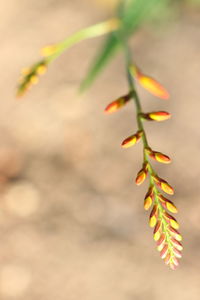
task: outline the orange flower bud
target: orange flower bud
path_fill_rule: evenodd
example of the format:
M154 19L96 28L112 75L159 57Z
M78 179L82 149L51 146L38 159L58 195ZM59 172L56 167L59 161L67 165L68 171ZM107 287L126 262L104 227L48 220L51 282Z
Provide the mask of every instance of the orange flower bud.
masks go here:
M169 94L165 88L157 81L151 77L144 74L135 66L130 66L130 71L133 77L135 77L143 88L144 88L154 95L162 99L166 99L165 100L169 98Z
M171 162L171 159L166 155L160 152L154 151L150 148L146 148L145 150L148 155L153 159L161 163L163 163L167 164Z
M167 256L168 252L168 246L166 243L160 253L161 258L163 259Z
M157 161L161 163L163 163L167 164L171 162L171 159L166 155L162 153L158 152L153 152L154 156L155 157L151 157L153 158Z
M158 241L157 240L157 245L158 247L162 246L165 242L166 236L164 233L162 233ZM162 249L158 249L159 251Z
M160 220L158 220L154 229L154 233L153 231L154 236L154 240L157 241L160 239L161 233L160 231L162 224Z
M176 207L173 202L167 199L162 195L160 195L162 194L158 195L158 197L161 202L162 206L166 209L167 209L171 212L173 213L177 213L178 211Z
M155 226L157 222L158 212L158 206L156 205L154 205L149 218L149 225L150 227L154 227Z
M181 251L175 248L173 250L174 254L177 258L181 258L182 256L182 255Z
M171 119L171 114L167 112L163 111L160 111L156 112L151 112L147 114L146 115L146 119L148 120L159 121L157 122L168 120L170 117Z
M181 235L178 231L178 230L175 229L171 226L168 227L168 228L172 235L176 240L180 242L182 240L182 236Z
M180 251L184 250L183 249L183 247L181 243L174 238L172 236L171 241L172 243L175 248L173 249L176 249Z
M130 93L126 95L119 98L112 102L105 108L104 112L107 113L112 113L118 110L122 107L126 105L125 104L131 99L131 95Z
M143 167L138 173L135 180L136 184L139 185L143 183L147 176L148 170L148 165L149 164L145 163L144 162Z
M174 190L173 189L165 180L161 178L156 175L152 175L153 178L155 182L158 186L159 187L166 193L172 195L174 194Z
M179 229L179 225L176 219L172 216L166 212L163 213L164 217L171 226L172 227L175 229Z
M128 148L134 145L138 142L139 142L141 138L143 133L142 131L138 131L137 133L127 138L122 142L121 146L124 148Z
M153 200L154 195L153 192L153 187L150 187L146 195L145 194L144 205L144 209L147 210L151 207Z
M167 266L170 262L171 257L170 253L168 253L164 260L164 261Z

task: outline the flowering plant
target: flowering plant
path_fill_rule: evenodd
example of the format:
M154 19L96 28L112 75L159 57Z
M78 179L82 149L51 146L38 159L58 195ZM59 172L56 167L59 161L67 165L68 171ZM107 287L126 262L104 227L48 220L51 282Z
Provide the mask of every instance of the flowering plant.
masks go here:
M181 252L183 248L181 243L182 237L178 230L179 226L178 221L169 213L177 213L177 209L173 202L165 197L162 193L173 195L175 191L170 184L164 179L160 178L151 163L151 159L164 164L168 164L172 161L167 155L155 150L150 147L144 125L145 121L152 121L161 122L169 119L172 115L165 111L158 111L144 112L141 105L141 101L136 89L136 82L156 97L166 100L170 97L168 92L159 82L143 72L132 59L131 51L129 45L129 39L139 26L154 16L156 10L166 7L170 0L124 0L119 3L115 17L103 22L81 30L64 40L56 44L44 47L41 52L42 58L29 68L23 70L17 90L17 96L22 96L32 85L37 83L40 75L44 74L51 63L65 51L70 47L86 39L93 38L102 35L109 34L101 50L84 80L81 85L81 91L89 87L100 72L114 56L118 50L124 54L125 62L125 68L129 88L126 94L121 96L109 104L105 109L105 113L109 114L117 111L126 105L129 105L132 99L136 109L137 129L133 134L122 141L121 147L128 148L134 145L140 141L143 143L143 158L141 170L137 174L135 181L137 185L141 185L148 176L149 180L149 186L144 201L144 209L147 210L151 209L149 220L150 227L154 228L153 235L156 245L161 257L171 269L176 269L179 263L178 259L182 256Z

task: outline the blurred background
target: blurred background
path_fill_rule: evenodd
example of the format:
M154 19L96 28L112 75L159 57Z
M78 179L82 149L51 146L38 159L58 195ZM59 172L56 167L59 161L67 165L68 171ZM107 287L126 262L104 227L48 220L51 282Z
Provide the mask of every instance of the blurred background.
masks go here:
M86 41L72 48L51 65L46 76L42 77L39 84L20 100L15 98L15 89L20 70L38 60L41 47L61 40L75 31L112 16L113 7L116 1L96 0L45 0L41 1L25 0L7 0L0 3L1 20L0 27L1 44L0 67L0 139L0 197L0 299L5 300L9 299L50 300L122 300L165 299L198 300L200 293L200 183L200 123L199 119L200 101L200 12L197 1L186 1L172 11L167 11L164 23L155 23L138 31L130 41L135 60L142 70L156 78L166 86L172 95L169 102L156 99L139 88L144 111L167 110L174 115L170 121L146 124L149 140L153 149L166 153L174 160L170 166L155 164L158 173L175 187L176 194L172 199L179 208L178 218L184 238L184 256L178 270L174 272L167 268L160 259L152 238L152 231L148 226L148 215L143 208L143 200L148 184L138 187L132 182L141 166L142 145L125 150L120 149L121 140L136 131L134 104L126 107L118 113L108 116L103 114L104 106L127 91L123 57L119 54L102 74L88 92L80 96L77 89L104 38Z

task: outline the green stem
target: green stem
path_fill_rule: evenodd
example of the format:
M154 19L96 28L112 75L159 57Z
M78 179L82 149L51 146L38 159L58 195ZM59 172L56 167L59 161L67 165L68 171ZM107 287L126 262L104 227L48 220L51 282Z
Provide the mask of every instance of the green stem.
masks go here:
M104 22L99 23L83 29L75 33L63 41L55 45L56 49L54 53L51 55L47 56L46 61L49 63L54 60L58 57L66 50L76 44L86 39L88 39L100 36L112 32L116 30L120 27L120 20L116 18L114 18L108 20Z

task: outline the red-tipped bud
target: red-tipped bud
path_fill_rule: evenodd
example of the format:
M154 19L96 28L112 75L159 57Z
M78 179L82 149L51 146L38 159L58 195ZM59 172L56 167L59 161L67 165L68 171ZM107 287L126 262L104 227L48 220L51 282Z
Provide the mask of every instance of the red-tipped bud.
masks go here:
M166 193L172 195L174 194L174 190L165 180L161 178L156 175L152 175L153 178L158 187L159 187Z
M146 75L141 72L137 66L133 65L135 66L130 66L130 71L133 77L135 77L143 88L144 88L157 97L158 97L165 100L169 98L169 94L165 88L157 81L151 77Z
M148 170L148 166L146 162L145 164L144 162L143 167L138 173L135 180L136 184L139 185L143 183L147 176Z
M174 238L171 238L171 241L173 245L177 250L182 251L183 250L183 246L182 245L179 241Z
M161 258L163 259L167 256L168 252L168 246L166 243L160 253Z
M162 233L158 241L157 240L158 251L161 251L164 245L166 239L166 235L163 233Z
M168 164L171 162L171 159L166 155L160 152L154 151L149 148L147 148L145 149L147 154L153 159L161 163Z
M172 216L166 212L164 212L163 215L166 220L171 226L172 227L175 229L179 229L179 225L176 219Z
M156 205L154 205L149 218L149 225L150 227L154 227L155 226L157 222L158 212L158 206Z
M147 210L150 208L153 202L154 195L153 191L153 187L150 187L146 195L145 194L144 205L144 209Z
M112 102L105 108L104 112L107 113L112 113L118 110L124 106L125 106L125 105L131 98L131 94L127 94L127 95L121 97Z
M138 142L139 142L141 138L143 133L142 131L138 131L137 133L127 138L122 142L121 146L124 148L128 148L134 145Z
M169 210L169 211L173 213L177 213L178 212L177 208L172 201L171 201L167 199L162 195L158 195L159 199L161 203L164 208Z
M173 249L174 255L178 258L182 258L182 254L181 251L175 248Z
M171 255L169 252L164 259L165 264L168 265L170 263Z
M152 112L145 114L142 115L142 118L150 121L155 121L159 122L167 120L170 118L171 118L171 114L167 112L163 111L160 111L156 112Z
M161 220L158 220L154 229L153 236L154 236L154 240L157 241L160 239L161 233L161 229L162 225Z
M168 227L170 232L171 232L171 234L176 240L180 242L182 239L182 237L179 231L175 229L171 226Z

